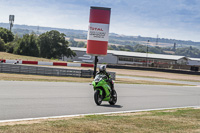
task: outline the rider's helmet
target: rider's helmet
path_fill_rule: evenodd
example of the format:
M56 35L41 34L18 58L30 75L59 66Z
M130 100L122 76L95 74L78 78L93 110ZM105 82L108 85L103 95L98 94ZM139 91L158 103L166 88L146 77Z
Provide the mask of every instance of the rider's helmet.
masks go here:
M101 65L99 68L99 71L102 72L106 72L106 66L105 65Z

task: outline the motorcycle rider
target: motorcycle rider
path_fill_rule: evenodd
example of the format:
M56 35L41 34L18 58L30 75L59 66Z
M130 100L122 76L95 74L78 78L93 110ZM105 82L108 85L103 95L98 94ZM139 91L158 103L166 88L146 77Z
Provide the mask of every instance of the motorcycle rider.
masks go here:
M101 65L99 68L99 72L96 73L98 74L102 74L107 76L108 80L107 81L110 85L112 91L114 89L114 85L112 81L111 75L110 74L106 72L106 66L105 65Z

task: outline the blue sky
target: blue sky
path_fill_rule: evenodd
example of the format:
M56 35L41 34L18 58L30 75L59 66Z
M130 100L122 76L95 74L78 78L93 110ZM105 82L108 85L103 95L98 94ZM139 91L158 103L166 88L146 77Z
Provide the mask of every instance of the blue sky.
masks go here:
M40 26L55 27L59 28L76 29L87 30L89 22L89 12L90 6L94 6L111 7L111 13L110 32L127 35L137 36L139 35L149 37L157 37L158 34L160 38L167 38L185 40L200 41L200 0L30 0L32 1L24 0L0 0L0 22L8 22L8 17L11 13L15 15L15 24L22 24Z

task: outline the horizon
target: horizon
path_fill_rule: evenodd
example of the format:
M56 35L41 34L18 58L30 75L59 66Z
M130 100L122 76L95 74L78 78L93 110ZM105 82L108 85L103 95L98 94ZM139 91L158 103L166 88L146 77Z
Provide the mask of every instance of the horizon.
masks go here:
M16 25L27 26L39 27L48 28L62 29L71 30L82 30L80 29L74 29L60 28L54 27L40 26L32 25L20 24L16 24ZM112 32L108 33L111 34L116 34L120 36L127 36L138 37L138 36L142 37L153 38L157 38L157 37L150 37L146 36L134 35L136 36L130 35L120 34ZM159 38L159 36L158 39L169 39L181 41L191 41L197 43L198 43L198 41L186 40L182 40L171 38ZM14 28L15 24L14 24L13 29L17 29L18 28ZM2 23L4 24L10 24L8 23ZM87 30L83 30L81 31L86 31L87 33ZM9 29L9 27L6 28ZM1 23L3 22L0 22Z
M110 1L102 0L85 0L81 1L75 0L57 0L59 1L51 0L47 1L47 0L40 1L36 0L30 1L21 0L17 1L11 0L0 0L0 23L8 23L9 15L15 15L15 19L14 24L23 25L45 27L66 29L83 30L87 31L89 23L89 14L90 6L111 7L111 14L110 33L115 33L120 35L133 36L137 36L157 38L164 38L187 41L200 42L199 33L200 35L200 14L200 9L198 8L200 5L200 1L196 0L175 0L177 1L170 0L166 1L162 0L157 1L153 0L151 1L145 0L141 1L137 0L108 0Z

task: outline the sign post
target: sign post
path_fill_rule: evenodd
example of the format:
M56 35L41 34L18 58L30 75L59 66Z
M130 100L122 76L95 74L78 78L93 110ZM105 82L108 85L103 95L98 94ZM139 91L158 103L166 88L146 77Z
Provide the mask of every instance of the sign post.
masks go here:
M95 56L94 67L93 79L94 77L95 79L96 73L97 64L98 60L98 56Z
M98 60L98 56L106 56L107 54L108 39L109 33L109 28L110 20L111 8L99 7L93 7L93 5L90 9L90 14L88 31L87 42L87 54L95 56L94 67L94 72L93 76L95 77L96 73L96 69Z

